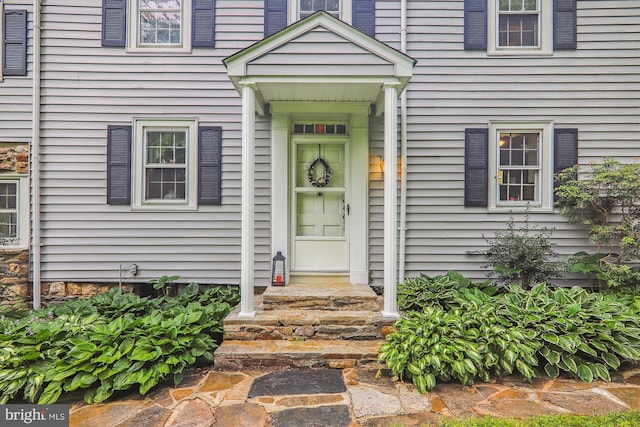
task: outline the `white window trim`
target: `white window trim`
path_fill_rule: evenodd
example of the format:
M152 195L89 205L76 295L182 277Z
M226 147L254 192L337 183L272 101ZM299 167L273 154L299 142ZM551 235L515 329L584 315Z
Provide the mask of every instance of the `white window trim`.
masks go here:
M192 20L192 0L182 0L182 32L181 37L182 41L181 46L169 46L165 45L151 46L139 46L138 40L139 38L139 12L138 8L139 0L129 0L127 6L127 52L144 53L190 53L192 48L191 44Z
M19 174L9 174L5 175L0 175L0 182L15 182L17 185L17 201L16 205L17 215L17 226L18 242L15 244L0 246L0 249L27 249L29 245L29 180L27 175Z
M351 25L352 21L352 0L341 0L341 15L340 19L345 22ZM289 8L288 12L289 22L289 26L300 19L299 6L300 0L294 0L288 2Z
M133 152L133 180L132 197L133 203L132 210L196 210L198 197L197 178L197 133L198 125L196 119L145 119L134 119ZM186 160L187 158L185 200L165 199L148 201L144 200L145 179L144 174L145 143L144 138L145 129L164 130L186 129L187 133Z
M540 4L539 41L540 46L534 47L499 47L498 4L499 0L488 0L488 49L487 53L490 55L508 55L512 56L517 55L527 56L532 55L551 55L553 52L553 5L551 1L547 0L539 0Z
M531 211L553 211L553 121L523 121L519 122L497 121L491 121L489 129L489 156L488 167L489 173L488 210L497 212L524 211L528 206ZM525 201L513 202L498 201L498 180L497 174L499 162L499 134L505 132L515 133L520 132L531 132L536 131L541 133L540 154L540 180L538 184L539 198L538 202Z

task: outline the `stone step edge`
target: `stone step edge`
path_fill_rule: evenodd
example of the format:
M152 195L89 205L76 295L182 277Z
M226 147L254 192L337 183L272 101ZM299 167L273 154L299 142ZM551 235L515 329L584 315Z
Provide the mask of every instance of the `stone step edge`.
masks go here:
M338 311L381 311L380 303L374 299L361 299L357 302L344 302L340 300L327 298L326 299L310 298L309 299L301 298L297 299L286 300L284 299L275 301L267 299L263 301L261 309L265 311L284 310L282 309L295 310L316 310L329 312Z
M257 310L255 316L251 318L243 317L238 317L241 308L237 307L224 319L224 325L243 325L250 326L254 325L267 326L309 326L332 325L350 326L355 325L361 326L364 324L380 326L391 326L397 318L384 318L380 311L358 310L338 310L334 311L326 310L306 310L302 309L290 310Z
M372 367L380 367L377 361L378 357L378 350L383 340L368 341L352 340L319 340L297 341L277 340L251 341L225 340L214 354L214 367L218 369L235 369L265 367L324 367L339 368L367 366Z

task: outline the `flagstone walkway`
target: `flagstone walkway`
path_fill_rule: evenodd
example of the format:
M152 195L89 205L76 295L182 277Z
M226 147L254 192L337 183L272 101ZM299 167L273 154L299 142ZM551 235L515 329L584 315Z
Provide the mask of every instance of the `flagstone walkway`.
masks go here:
M640 408L640 368L630 369L616 375L610 383L602 382L585 383L569 379L538 379L529 384L514 376L491 383L479 383L472 387L465 387L458 384L439 384L433 392L421 396L412 384L393 381L385 370L380 376L377 369L350 368L342 369L247 371L226 372L210 369L190 374L179 387L161 387L146 396L123 395L103 404L87 405L81 402L72 403L70 413L70 427L203 427L207 426L236 427L324 427L423 426L436 425L444 417L464 417L485 416L521 418L545 414L600 414Z

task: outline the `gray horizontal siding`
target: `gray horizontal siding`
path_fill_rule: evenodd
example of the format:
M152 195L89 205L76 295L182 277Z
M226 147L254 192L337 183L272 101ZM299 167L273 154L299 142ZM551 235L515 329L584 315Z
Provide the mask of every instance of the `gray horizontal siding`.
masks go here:
M247 73L253 75L300 75L304 76L313 75L333 75L337 72L341 75L367 76L372 75L392 75L395 67L389 61L374 55L349 41L330 32L322 27L318 27L300 36L262 56L250 61L247 65Z
M558 51L548 57L489 57L483 52L464 52L463 47L463 1L408 2L408 54L418 60L413 78L408 87L408 154L406 274L412 277L421 273L436 274L455 269L479 279L485 278L484 257L468 255L468 250L482 250L488 246L485 238L492 238L497 230L504 229L508 214L490 213L481 208L464 208L464 129L468 127L485 127L490 120L517 120L550 119L559 127L578 127L580 134L579 148L580 162L585 165L608 154L630 162L638 155L640 144L640 35L640 3L625 1L578 1L578 51ZM383 260L383 196L381 176L372 172L370 188L370 263L376 284L381 281ZM591 247L582 228L555 214L533 214L530 222L555 229L552 235L559 253L566 255ZM376 119L373 124L371 155L382 155L382 122ZM516 221L522 221L522 215L516 215Z
M145 281L164 274L181 276L181 280L205 283L238 283L240 260L240 98L227 78L222 59L262 37L262 1L217 1L216 49L194 49L189 55L131 54L120 48L105 48L100 45L101 0L84 0L68 4L46 2L43 7L43 58L42 157L42 280L117 281L119 264L137 263L140 269L136 280ZM108 124L128 124L135 117L197 118L201 124L223 126L222 206L202 206L195 212L160 212L132 211L128 206L106 206L106 128ZM266 282L270 269L270 189L269 148L265 137L268 133L268 121L260 118L256 123L258 139L256 173L256 283Z
M0 79L0 142L27 142L31 140L32 134L32 82L33 60L33 25L32 2L21 0L4 2L4 10L24 9L28 10L27 23L27 76L5 76Z
M135 262L140 266L140 281L166 274L180 274L183 279L209 283L238 283L240 262L240 97L227 79L222 59L263 38L263 1L216 0L216 47L173 56L125 53L124 49L100 47L101 0L83 0L57 5L47 1L43 6L43 39L42 176L42 280L117 281L117 265ZM463 51L463 0L408 2L408 54L418 60L408 91L408 173L407 274L436 273L452 269L483 279L483 258L466 252L486 248L486 239L503 227L508 215L463 208L464 128L485 126L489 120L551 119L560 127L577 127L580 131L580 160L583 165L605 153L627 159L637 154L638 140L638 22L640 11L637 1L578 1L578 49L540 58L487 58L484 53ZM223 126L223 205L202 207L196 212L133 212L126 206L106 206L106 125L131 123L132 117L197 117L202 124ZM269 118L256 119L256 284L266 283L270 267L270 147ZM289 67L292 60L303 65L322 61L308 54L292 55L332 41L312 32L289 46L255 61L253 70L308 74L309 68ZM381 174L371 172L369 220L370 264L375 283L382 279L383 197ZM536 214L531 218L542 226L555 227L554 237L562 254L569 254L588 244L579 228L569 224L556 214ZM400 1L377 1L376 6L376 33L379 40L399 49ZM30 102L15 90L0 95L0 133L7 118L28 127L30 116L22 117L20 111L30 110ZM363 73L362 63L368 63L366 73L388 72L387 65L344 44L345 56L354 67L341 72ZM382 118L371 118L370 156L382 156ZM336 63L326 68L334 73Z

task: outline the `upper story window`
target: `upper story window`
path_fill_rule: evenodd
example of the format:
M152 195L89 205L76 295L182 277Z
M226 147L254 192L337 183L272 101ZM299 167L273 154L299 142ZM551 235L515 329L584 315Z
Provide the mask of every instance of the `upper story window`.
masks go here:
M577 11L576 0L464 0L464 49L470 51L477 50L484 51L491 55L550 55L557 50L577 50Z
M339 19L341 18L341 0L299 0L299 18L302 19L320 10L324 10L333 16Z
M138 41L140 46L151 45L169 45L180 46L182 42L182 23L183 13L181 0L138 0L139 32L139 40Z
M540 0L489 0L489 53L496 54L550 54L552 50L552 37L553 17L552 2Z
M215 40L215 0L103 0L102 11L102 46L127 47L128 51L146 53L164 52L189 53L192 47L213 47Z
M305 18L320 10L325 11L333 16L346 22L351 23L352 19L352 0L294 0L289 2L289 24L301 19Z
M151 51L160 49L167 50L187 51L191 49L191 14L186 12L191 10L191 0L132 0L130 4L131 25L129 29L128 46L130 50Z
M537 47L539 44L539 34L540 8L538 0L500 0L498 7L498 47L505 47L522 46L531 47Z

